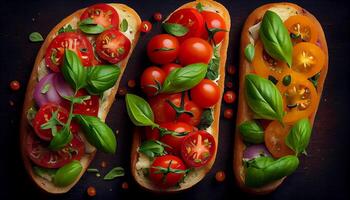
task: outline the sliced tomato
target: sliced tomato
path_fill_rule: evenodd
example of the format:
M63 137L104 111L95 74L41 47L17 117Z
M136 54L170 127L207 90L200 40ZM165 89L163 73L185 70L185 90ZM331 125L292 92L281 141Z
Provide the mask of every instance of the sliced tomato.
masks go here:
M194 102L198 105L203 108L208 108L213 106L219 101L221 94L220 88L219 87L214 81L207 79L203 79L200 83L193 88L191 90L191 97L193 101Z
M213 38L214 44L219 44L224 38L227 31L226 29L226 25L224 19L217 13L209 11L202 11L201 13L202 17L203 15L204 21L208 29L211 30L215 29L219 31L213 35ZM204 31L204 32L202 37L207 40L208 38L208 30Z
M129 53L131 47L131 43L129 39L122 33L117 29L116 28L113 28L106 30L99 35L96 40L96 51L99 57L113 64L115 64L127 57Z
M197 131L191 133L184 138L183 141L181 148L181 154L183 159L187 165L187 166L192 167L201 167L207 164L213 157L215 153L216 149L216 143L214 138L212 135L205 131Z
M80 18L81 22L82 21L89 18L93 20L93 22L102 26L107 29L112 28L119 28L119 16L115 9L111 6L107 4L102 3L100 4L96 4L89 7L84 11Z
M318 39L318 31L316 26L309 17L301 15L296 15L288 18L284 23L286 27L290 33L293 44L295 44L301 42L307 42L316 43Z
M205 40L201 38L193 37L186 40L182 43L180 47L179 58L178 58L180 62L183 66L186 66L190 64L199 63L203 63L208 64L210 61L212 57L213 53L213 49L211 45Z
M174 63L170 63L163 65L162 68L165 73L166 76L168 76L172 70L173 71L174 69L181 68L182 68L182 66L178 64Z
M325 61L325 55L320 47L315 44L308 42L303 42L296 44L293 48L293 53L292 70L296 71L296 72L300 73L309 78L320 72L323 67L324 67Z
M204 20L202 16L196 9L192 8L185 8L177 11L170 16L167 22L167 23L171 23L180 24L188 28L188 31L186 35L179 37L178 38L180 42L181 42L188 38L193 37L201 37L205 31Z
M163 83L166 77L165 73L161 68L154 66L150 66L144 70L141 76L141 87L144 93L145 93L149 96L152 96L158 93L161 88L161 86Z
M83 96L87 96L87 95L91 96L91 98L87 100L86 100L81 104L75 104L74 106L73 113L76 114L88 115L92 116L96 116L98 115L99 107L99 96L97 95L90 95L84 90L79 90L76 96L76 97Z
M179 46L180 46L177 38L169 34L160 34L155 36L148 42L147 47L147 54L149 58L153 63L160 64L165 64L173 62L177 57L179 52Z
M48 103L48 104L43 105L36 114L33 120L33 125L35 132L42 140L49 141L51 140L53 136L52 133L52 129L42 129L41 126L46 123L52 118L52 114L56 111L58 111L57 114L57 118L60 122L65 123L67 122L69 113L66 109L56 104L52 103ZM61 130L63 126L59 125L56 126L57 131Z
M293 150L288 147L285 142L285 138L286 138L291 128L291 126L287 125L282 126L280 122L276 121L272 121L268 126L265 131L264 134L265 140L265 144L269 151L273 156L273 157L278 158L288 155L292 155L294 154Z
M72 140L67 146L60 150L56 151L50 150L48 147L49 143L39 139L38 137L31 132L30 131L26 138L26 148L27 154L33 163L41 167L48 168L59 168L63 166L73 160L80 160L85 151L84 143L78 134L74 134L74 136Z

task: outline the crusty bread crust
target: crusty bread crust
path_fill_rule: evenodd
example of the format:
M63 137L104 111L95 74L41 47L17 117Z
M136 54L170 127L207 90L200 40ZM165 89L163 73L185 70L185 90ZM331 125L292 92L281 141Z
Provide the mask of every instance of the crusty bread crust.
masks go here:
M219 125L220 116L221 100L222 95L224 90L225 70L225 66L227 55L227 51L229 39L229 32L226 32L225 37L221 45L220 52L220 68L219 66L220 80L219 78L218 83L220 90L220 99L214 107L214 112L213 116L214 120L212 126L212 134L215 139L217 145L216 146L214 157L207 165L195 171L197 175L196 178L186 179L186 183L182 184L182 188L177 188L161 189L153 185L149 180L144 177L139 175L136 168L136 164L138 160L139 156L137 149L141 144L141 136L143 133L141 128L136 128L134 134L132 145L131 156L131 171L137 183L142 187L148 190L155 192L163 193L172 192L176 192L184 190L190 188L204 178L204 176L208 173L215 161L216 154L218 145ZM208 0L197 0L183 5L176 10L187 8L195 8L198 2L202 3L204 6L209 6L213 8L218 11L222 16L226 24L227 30L230 30L231 22L229 13L225 7L219 3L214 1Z
M328 69L328 50L326 41L324 33L322 28L319 22L314 16L304 9L295 4L289 3L270 3L272 4L267 4L260 7L255 10L250 14L245 23L241 35L240 59L239 78L239 83L240 87L239 92L239 97L237 118L236 125L234 148L234 157L233 164L235 177L236 181L240 188L246 192L259 195L267 194L273 191L282 183L284 178L271 183L265 186L258 188L250 188L245 186L244 179L244 167L242 164L243 151L245 150L245 145L240 134L238 129L238 125L247 120L252 119L253 114L246 103L245 98L243 86L244 86L244 81L245 75L251 73L252 68L250 63L246 59L244 53L245 46L250 43L248 29L262 19L265 11L272 7L278 6L282 6L291 7L296 9L300 15L304 15L308 17L316 24L319 34L319 38L321 45L321 47L326 56L326 60L325 65L321 71L317 89L319 96L321 96L325 79ZM313 124L316 113L316 111L310 116L311 124ZM319 98L317 104L318 109L319 102L321 98Z
M56 187L53 183L46 180L34 174L31 162L26 153L26 138L28 133L32 131L32 127L28 122L26 115L27 110L33 106L34 104L33 94L35 85L37 84L38 70L41 62L45 55L46 50L53 39L55 34L57 33L59 29L69 23L75 17L79 18L86 8L77 11L72 14L64 19L58 24L53 28L46 38L42 46L37 55L33 69L29 80L25 97L21 119L20 130L20 142L22 158L23 159L25 168L29 174L31 178L36 184L40 188L46 192L55 194L64 193L70 190L80 179L88 167L94 156L96 152L96 148L92 153L84 155L80 161L83 167L83 169L78 178L75 182L68 186L64 187ZM121 63L121 73L115 85L111 90L111 94L107 98L107 105L104 109L102 113L101 119L104 121L114 100L116 92L117 92L119 83L121 79L129 58L132 52L135 47L138 40L140 34L139 29L141 22L141 20L137 13L131 8L123 4L117 4L113 3L109 4L119 8L124 12L130 14L135 21L135 25L136 31L134 39L131 42L131 49L128 56Z

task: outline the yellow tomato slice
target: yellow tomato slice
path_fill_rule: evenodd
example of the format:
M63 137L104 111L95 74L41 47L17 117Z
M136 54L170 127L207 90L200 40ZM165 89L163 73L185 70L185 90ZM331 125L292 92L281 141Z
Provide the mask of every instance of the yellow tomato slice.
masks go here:
M288 18L284 23L290 34L293 44L296 44L300 42L307 42L316 43L318 39L318 31L316 26L312 21L312 20L305 16L301 15L296 15Z
M293 48L293 54L292 69L297 72L302 74L309 78L320 72L323 67L324 67L325 61L325 55L324 53L319 46L309 42L303 42L296 44Z
M288 147L285 142L285 138L286 138L291 128L291 126L287 125L282 126L280 122L276 121L272 121L268 126L265 131L264 136L265 144L269 151L273 156L273 157L278 158L288 155L292 155L294 154L293 150Z

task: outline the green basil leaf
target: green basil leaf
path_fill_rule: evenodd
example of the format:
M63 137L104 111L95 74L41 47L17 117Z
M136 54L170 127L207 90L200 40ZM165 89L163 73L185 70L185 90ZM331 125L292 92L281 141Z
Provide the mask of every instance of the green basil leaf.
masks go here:
M249 143L258 144L263 143L264 141L264 131L262 127L256 121L252 120L250 121L246 121L239 125L239 130L242 136L244 141Z
M100 66L89 67L88 69L87 80L87 86L86 88L90 94L100 94L109 89L113 87L118 79L119 76L121 71L119 67L114 65L102 65Z
M297 168L299 164L299 159L295 156L288 155L279 159L274 161L270 158L264 157L259 157L253 160L246 169L245 184L250 187L260 187L265 185L273 181L278 180L293 173Z
M312 77L308 79L308 80L312 82L315 88L317 89L319 77L320 77L320 72L318 73Z
M43 88L41 90L41 94L46 94L49 90L51 86L52 85L48 83L46 84L45 84Z
M197 2L196 9L199 11L197 12L201 12L205 9L203 9L204 6L199 2L198 4Z
M284 114L282 97L276 86L272 82L257 75L253 74L248 74L245 78L245 94L247 101L247 103L258 119L259 118L273 120L279 120L282 124L282 119Z
M138 152L143 153L148 156L148 157L153 158L156 156L166 155L165 154L164 147L165 145L159 141L155 140L145 140L141 145L138 150Z
M126 32L128 28L128 21L125 19L123 19L120 25L120 31L122 32Z
M210 109L204 109L202 113L199 125L197 126L199 130L205 130L210 127L213 122L213 116L212 109L208 108Z
M188 32L189 31L188 28L180 24L172 23L163 23L163 25L162 26L164 30L168 33L177 37L180 37L186 35Z
M245 48L244 52L245 54L246 59L251 63L253 61L255 53L255 49L253 44L249 43Z
M137 126L147 126L158 127L158 125L154 123L154 117L153 112L150 106L147 101L140 97L136 95L131 94L127 94L125 98L126 100L126 105L128 114L132 122Z
M105 29L102 25L98 24L95 23L90 17L79 22L78 25L79 29L83 32L87 34L97 34L102 33Z
M293 126L286 138L285 141L288 147L290 147L297 155L300 153L304 152L309 143L310 138L312 129L311 130L311 125L308 119L306 118L300 120L296 123Z
M76 160L74 160L69 163L58 169L54 177L53 182L56 186L63 187L67 186L71 184L75 181L76 181L80 174L83 168L80 162Z
M29 39L31 42L40 42L44 40L42 36L39 32L32 32L31 34L30 32Z
M97 117L81 115L75 115L76 118L84 131L85 136L89 142L90 143L98 149L104 151L102 152L111 153L115 153L117 147L116 138L113 132L110 127L109 127Z
M260 28L259 35L266 51L270 56L276 59L284 61L291 67L292 63L292 48L293 48L289 33L283 23L281 19L275 12L271 11L266 11L262 20Z
M38 176L46 180L51 182L53 179L57 171L56 169L52 169L39 167L37 166L33 166L33 172Z
M50 141L49 148L53 150L57 150L61 149L71 142L71 141L73 138L73 136L70 130L69 126L64 126L59 132L55 133L52 130L53 135L53 139Z
M121 167L116 167L114 168L105 175L103 179L106 180L111 180L117 177L121 177L125 175L124 169Z
M210 79L211 80L216 80L219 76L219 69L220 59L218 50L219 46L220 45L216 46L215 46L213 50L214 50L214 56L210 61L208 65L207 73L206 74L206 78Z
M204 79L205 75L206 75L208 66L206 64L200 63L195 63L197 64L193 64L180 68L174 69L167 77L163 84L162 88L161 93L176 93L188 90L192 88L197 85L200 81Z
M59 29L58 34L64 33L67 32L74 32L75 31L69 23L65 28L64 26Z
M87 72L86 68L83 66L79 58L75 52L71 50L67 49L65 51L64 58L63 67L62 65L61 71L64 76L65 79L76 91L86 86Z

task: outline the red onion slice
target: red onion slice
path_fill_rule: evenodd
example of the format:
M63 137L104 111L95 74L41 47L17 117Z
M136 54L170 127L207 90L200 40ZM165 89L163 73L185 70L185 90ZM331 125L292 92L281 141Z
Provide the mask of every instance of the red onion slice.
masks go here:
M62 99L57 92L54 85L54 81L56 74L57 73L51 73L47 75L40 80L35 87L33 97L34 95L34 99L38 106L40 107L50 102L53 103L57 103L57 104L61 103ZM43 91L44 87L48 87L48 89L47 91ZM50 86L45 86L48 85Z
M74 92L72 88L67 82L64 78L62 74L61 73L57 73L54 79L54 86L57 92L62 98L66 96L73 96L74 94Z
M271 155L265 146L266 145L260 144L256 145L252 145L245 149L244 153L243 154L243 159L244 161L248 161L254 159L258 157L264 156L271 157Z

